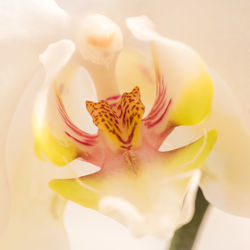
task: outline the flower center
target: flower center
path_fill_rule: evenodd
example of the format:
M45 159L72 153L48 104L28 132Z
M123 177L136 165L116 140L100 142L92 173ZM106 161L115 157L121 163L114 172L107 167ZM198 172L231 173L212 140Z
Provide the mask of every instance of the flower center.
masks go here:
M96 103L89 101L86 102L86 106L88 111L92 117L94 123L99 129L101 133L103 133L112 149L129 150L134 149L140 145L141 141L141 120L145 110L145 106L143 104L140 99L140 91L138 87L136 87L129 93L125 92L117 103L111 104L104 100L102 100Z

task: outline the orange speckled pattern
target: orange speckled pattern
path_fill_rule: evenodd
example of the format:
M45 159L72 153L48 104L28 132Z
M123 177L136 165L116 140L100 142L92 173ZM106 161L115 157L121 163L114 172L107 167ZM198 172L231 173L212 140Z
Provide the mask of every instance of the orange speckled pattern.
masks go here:
M117 148L124 150L129 150L136 147L140 142L140 130L141 120L145 110L144 106L140 99L140 91L138 87L136 87L129 93L125 92L121 97L119 101L115 105L111 105L106 101L102 100L102 101L96 103L88 101L86 102L86 106L88 111L92 117L94 123L105 135L107 139L111 139L112 143L119 147Z

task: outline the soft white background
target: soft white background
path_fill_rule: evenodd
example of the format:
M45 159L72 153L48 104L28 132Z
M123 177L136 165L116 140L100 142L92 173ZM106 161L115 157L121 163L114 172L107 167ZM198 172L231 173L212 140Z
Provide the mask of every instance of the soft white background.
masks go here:
M72 250L163 250L166 245L166 241L150 237L146 237L138 239L131 236L128 230L114 221L93 211L81 207L76 204L69 202L65 215L65 223L69 236ZM206 219L202 226L202 230L200 231L199 238L194 250L250 250L250 219L245 219L227 214L217 209L213 208L208 211Z

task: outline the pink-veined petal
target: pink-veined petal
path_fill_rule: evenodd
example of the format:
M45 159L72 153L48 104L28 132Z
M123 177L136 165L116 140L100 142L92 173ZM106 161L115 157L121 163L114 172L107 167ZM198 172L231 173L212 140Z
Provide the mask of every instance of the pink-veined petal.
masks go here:
M170 128L181 125L191 125L199 123L208 116L210 111L213 97L213 85L205 64L199 55L193 50L185 44L163 37L154 31L152 23L145 17L127 18L127 25L135 36L139 39L151 42L152 54L155 63L156 79L156 85L157 91L155 104L149 114L145 119L145 126L156 131L160 134L165 132Z
M33 128L35 140L35 147L36 153L40 159L49 160L55 164L61 166L66 164L77 158L80 158L94 162L102 159L99 154L99 159L96 158L97 148L97 135L91 135L83 131L74 125L67 113L63 101L64 92L70 91L70 87L77 70L79 70L79 64L70 61L74 52L74 44L70 41L64 40L51 45L42 55L41 58L46 74L45 78L37 97L34 109L33 120Z

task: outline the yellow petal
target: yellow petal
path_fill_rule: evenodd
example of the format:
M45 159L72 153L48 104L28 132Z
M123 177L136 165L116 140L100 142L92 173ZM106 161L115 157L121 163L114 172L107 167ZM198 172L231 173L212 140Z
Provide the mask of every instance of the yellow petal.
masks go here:
M97 210L98 208L98 203L101 197L103 196L99 195L104 191L103 188L103 181L97 174L96 178L94 173L89 179L88 176L77 179L54 180L50 181L49 186L55 191L60 194L65 198L69 200L73 201L85 207L86 207Z

